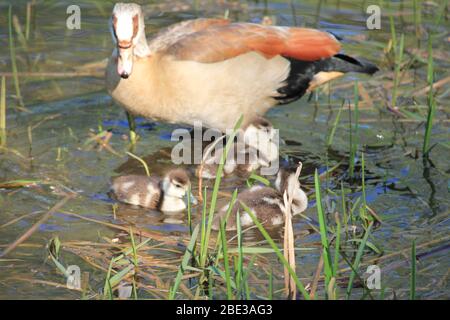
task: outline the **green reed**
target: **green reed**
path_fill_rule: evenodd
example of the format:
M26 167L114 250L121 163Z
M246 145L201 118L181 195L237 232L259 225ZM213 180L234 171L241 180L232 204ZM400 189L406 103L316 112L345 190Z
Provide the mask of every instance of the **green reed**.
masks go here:
M273 269L271 268L269 273L269 277L268 282L269 282L268 295L268 300L273 300Z
M138 298L137 290L136 286L136 282L138 267L138 262L137 249L134 237L134 234L131 226L129 231L132 249L132 261L134 265L134 272L132 280L132 285L134 298L137 300Z
M339 214L338 215L338 212L335 213L336 231L335 248L333 266L333 271L332 273L334 277L337 277L339 262L340 251L341 239L341 234L342 228Z
M130 152L126 152L126 154L139 161L143 166L147 176L150 176L150 171L146 162L140 157Z
M192 236L192 205L191 198L192 192L191 185L189 185L188 188L188 192L186 196L187 198L187 214L189 230L189 235Z
M428 113L427 118L424 138L423 147L422 151L424 156L428 156L431 149L430 144L431 137L436 107L436 102L434 96L433 84L434 80L434 69L433 54L432 41L432 37L430 34L428 42L428 60L427 77L427 81L429 86L428 101Z
M361 153L361 170L362 190L362 195L363 203L361 208L360 209L360 216L364 217L364 222L371 221L373 220L371 216L367 217L367 203L366 194L365 175L365 157L364 153Z
M25 38L27 41L29 40L31 24L32 3L31 2L27 2L26 9L26 17L25 34Z
M342 210L343 214L344 230L345 234L349 233L348 232L348 220L347 209L346 194L343 183L341 180L341 194Z
M421 15L422 17L421 8L421 1L419 4L418 0L413 0L413 1L414 21L416 37L419 39L421 35Z
M265 186L269 186L270 185L270 181L267 179L263 177L252 172L248 179L246 181L246 185L250 188L252 185L253 187L254 182L259 182L265 185Z
M400 43L398 44L395 25L394 20L392 16L390 18L391 44L392 44L391 49L394 55L393 61L394 65L394 76L392 93L391 98L391 105L394 109L397 105L398 91L398 87L400 83L401 77L401 69L403 60L404 50L404 44L405 38L403 33L400 39Z
M251 218L253 222L269 244L272 248L277 256L284 266L288 271L290 275L293 279L295 283L297 288L301 293L306 300L310 300L310 296L301 281L296 274L295 270L293 270L289 263L284 256L274 241L267 232L263 226L258 220L253 213L245 204L241 202L241 205Z
M449 0L444 0L446 1L442 1L441 5L438 10L438 14L437 15L434 24L435 22L436 27L438 27L439 26L444 15L446 11L446 9L449 3Z
M136 131L136 124L134 115L127 111L126 110L126 114L129 128L130 136L130 141L132 146L134 146L136 144L138 137Z
M390 16L389 19L390 23L391 41L391 50L395 51L394 52L394 56L395 58L397 47L397 42L396 29L393 16Z
M354 280L358 273L357 272L359 268L361 261L362 256L364 252L365 247L373 225L373 222L371 222L366 230L363 238L358 248L356 256L351 266L352 270L347 287L346 294L347 299L350 299Z
M349 171L349 177L352 178L354 177L355 164L359 140L358 138L359 130L359 93L358 84L355 80L354 87L354 122L353 127L350 121L350 148ZM351 117L351 112L349 116Z
M16 53L15 49L14 38L12 30L13 28L12 23L13 25L12 11L12 7L13 6L9 5L8 17L8 21L9 41L10 55L12 70L14 82L17 99L19 103L20 106L23 106L22 97L20 89L16 59Z
M204 238L201 244L200 263L200 267L205 267L207 257L208 245L210 237L211 232L214 213L216 209L216 205L220 186L222 177L223 169L230 149L233 144L239 128L240 128L243 120L243 116L242 115L235 125L232 134L228 138L221 160L216 172L216 177L211 198L210 203L207 223Z
M329 250L329 244L327 232L326 221L325 214L322 205L321 192L320 187L321 189L319 177L317 169L316 168L314 178L315 186L316 204L319 223L322 248L322 253L324 261L325 285L327 288L333 275L334 277L333 271L336 268L333 268L332 262Z
M412 242L411 253L411 266L410 285L410 297L409 295L410 300L415 300L416 298L416 243L415 238Z
M105 281L103 289L103 298L113 300L114 298L113 292L113 288L119 284L123 280L132 272L136 273L137 263L138 265L137 251L142 247L146 245L151 239L147 239L136 245L133 236L132 229L130 228L131 247L125 249L122 254L111 258L107 272L105 277ZM122 266L127 265L119 271L113 275L113 269L119 266L124 267ZM133 286L134 297L137 299L136 284L134 281ZM130 254L133 262L129 264L129 260L127 258Z
M194 252L194 248L196 243L199 231L199 225L197 225L194 229L192 233L191 238L187 247L178 271L173 284L169 291L169 299L172 300L174 299L178 289L181 283L184 272L188 266L189 262L191 259Z
M227 297L228 301L233 299L233 293L231 283L231 276L229 263L229 259L227 245L226 233L225 228L224 221L220 220L220 237L222 246L223 260L225 272L225 279L226 285Z
M6 141L7 137L6 130L6 80L5 76L2 76L0 92L0 146L6 146Z
M22 27L20 23L19 19L15 14L13 17L13 24L17 37L19 43L26 52L28 52L28 45L25 34L23 32Z
M203 191L203 204L201 214L201 222L194 229L191 233L191 239L182 261L173 286L170 290L168 298L173 299L182 280L182 275L188 266L189 260L197 266L196 270L202 270L199 281L200 285L197 289L196 297L200 292L202 283L208 282L208 296L212 297L213 283L215 279L211 276L215 274L223 278L227 286L227 299L233 299L233 290L235 290L239 295L243 288L248 288L246 281L246 273L243 272L243 253L241 237L238 233L238 254L237 263L234 264L235 270L235 279L232 278L229 252L226 239L226 223L237 198L237 188L233 194L225 218L220 224L220 228L218 237L214 250L209 250L213 219L216 207L224 164L230 149L233 144L237 133L242 123L243 118L242 115L237 122L232 133L228 138L222 158L216 172L216 177L208 208L207 198L208 199L206 186ZM220 257L222 257L225 271L221 271L218 267ZM189 223L191 226L191 208L188 200L188 215ZM198 233L200 237L198 252L195 250ZM238 227L240 231L240 223Z
M392 94L392 106L393 108L397 107L398 89L401 79L401 71L403 58L404 50L404 41L405 39L404 34L401 34L399 46L394 52L395 52L395 59L394 80L394 84Z
M241 236L241 221L238 214L236 217L236 230L238 241L238 261L234 263L234 281L228 276L226 272L221 274L222 278L224 278L226 283L230 284L232 288L236 289L236 296L239 297L242 288L241 284L244 283L243 280L244 276L243 271L243 252ZM216 255L214 263L215 268L219 267L220 254L218 253L222 252L222 258L225 260L230 261L230 258L228 254L231 250L226 250L226 253L223 249L223 239L221 238L223 233L219 230L220 241L216 241L216 246L213 251L216 252ZM231 213L236 203L238 189L234 189L227 211L223 220L222 220L225 232L226 234L226 226ZM206 213L204 216L206 220ZM206 225L206 221L203 223Z
M342 103L341 108L339 108L337 115L335 119L328 135L326 145L327 149L331 147L333 143L335 133L337 128L340 121L341 114L343 109L344 109L345 100L343 100Z
M236 215L236 230L238 250L238 256L235 262L235 281L237 290L236 295L238 298L242 298L242 291L244 291L247 284L246 282L243 264L244 260L242 242L242 231L240 219L239 215Z

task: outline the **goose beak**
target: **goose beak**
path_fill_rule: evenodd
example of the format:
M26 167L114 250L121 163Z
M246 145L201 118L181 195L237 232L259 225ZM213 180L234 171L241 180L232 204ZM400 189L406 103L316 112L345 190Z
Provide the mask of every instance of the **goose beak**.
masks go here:
M126 79L130 76L132 72L133 62L133 49L132 47L124 49L119 47L118 50L119 54L118 56L117 67L117 71L120 77L124 79Z

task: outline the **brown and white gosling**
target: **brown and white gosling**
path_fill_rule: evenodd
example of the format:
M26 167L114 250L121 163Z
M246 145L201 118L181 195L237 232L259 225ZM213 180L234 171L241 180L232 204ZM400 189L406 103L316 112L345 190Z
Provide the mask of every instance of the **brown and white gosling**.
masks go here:
M240 176L244 176L262 167L269 167L273 161L277 160L279 156L279 152L276 137L276 131L268 120L262 117L257 117L244 129L238 137L238 141L233 144L233 148L230 150L224 166L224 170L222 175L229 175L235 173ZM224 148L219 148L206 157L202 166L196 171L196 175L206 179L212 179L216 178L216 172L224 152ZM205 150L208 150L209 145Z
M169 171L162 179L154 176L132 175L120 176L114 179L112 183L112 191L118 201L147 208L159 210L163 212L179 212L185 210L187 206L185 200L190 184L190 180L186 171L182 169L174 169Z
M300 183L296 178L295 172L290 174L281 169L278 173L275 183L276 189L264 186L254 186L238 194L237 199L229 215L226 226L226 230L236 230L236 215L240 216L240 223L242 227L248 227L254 225L253 221L248 213L240 205L241 202L247 206L255 216L263 225L268 227L277 226L283 224L285 220L284 214L285 210L283 195L285 191L292 195L291 215L295 215L301 213L306 210L308 203L307 194L300 188ZM220 227L220 220L225 219L230 203L220 209L213 221L213 229L218 230Z

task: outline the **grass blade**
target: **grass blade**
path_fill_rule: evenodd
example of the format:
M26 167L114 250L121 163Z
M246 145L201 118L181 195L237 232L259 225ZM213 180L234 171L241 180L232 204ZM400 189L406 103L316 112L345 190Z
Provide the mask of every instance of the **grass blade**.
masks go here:
M392 108L396 108L397 106L398 87L400 82L401 70L402 63L404 50L404 41L405 39L404 34L402 34L400 40L399 48L395 48L395 59L394 57L395 62L394 79L394 83L392 95Z
M271 267L269 275L269 286L268 291L269 295L268 296L268 300L273 300L273 270Z
M150 176L150 172L147 164L143 159L136 155L134 155L134 154L130 152L126 152L126 154L139 161L143 166L145 170L147 176Z
M187 211L188 221L189 231L189 235L192 236L192 212L191 195L192 193L191 186L190 184L188 187L188 192L186 196L187 198Z
M410 287L410 300L415 300L416 298L416 243L414 239L412 243L411 254L411 268Z
M284 267L288 269L289 273L293 279L298 289L306 300L310 300L310 297L304 286L297 276L295 272L291 267L289 263L281 252L277 246L274 241L267 232L262 225L257 219L253 213L245 204L241 203L241 205L244 209L249 215L258 229L273 249L275 253L282 263Z
M425 132L422 152L425 157L428 156L430 149L430 143L434 118L435 114L436 104L434 97L433 89L434 73L433 59L432 50L432 38L430 35L428 45L428 59L427 80L430 87L428 98L428 112Z
M236 228L237 238L238 250L237 267L235 281L237 288L237 297L241 298L242 300L242 289L244 284L243 281L244 279L243 260L242 234L240 219L239 215L236 215ZM237 194L237 190L236 188L234 195L233 193L233 195L234 200ZM234 202L230 206L230 207L234 206Z
M338 212L335 213L336 231L335 250L334 256L333 269L333 277L337 278L337 273L339 262L340 249L341 231L341 223L340 218Z
M350 276L347 288L347 299L350 299L351 292L353 287L353 282L355 278L357 270L359 269L359 267L366 243L370 234L373 223L374 222L371 222L368 227L362 240L358 248L358 250L354 261L352 265L352 272Z
M336 117L327 139L327 143L326 144L327 148L331 148L330 147L333 143L333 141L336 129L339 123L342 111L344 107L345 100L343 100L341 107L340 109L339 107L338 113Z
M193 231L192 234L190 241L187 247L184 255L179 269L175 279L174 281L174 285L171 289L169 293L169 299L172 300L174 299L179 286L181 282L184 271L190 260L193 253L193 251L199 231L199 225L196 225L196 226Z
M354 175L355 161L357 153L358 144L359 122L359 92L358 85L357 81L355 81L354 86L354 107L355 119L353 127L350 127L350 149L351 147L350 154L350 162L349 175L352 179Z
M222 244L222 248L224 265L225 273L225 277L227 292L227 297L228 301L233 299L233 295L231 283L231 277L229 263L229 259L227 250L227 246L226 233L225 228L224 221L220 220L220 235Z
M130 113L127 110L126 114L129 128L130 136L130 141L132 146L136 144L137 140L136 125L135 119L134 115Z
M113 298L112 291L112 287L110 281L111 274L113 265L114 258L112 259L111 260L108 269L105 280L105 282L103 290L103 294L104 298L108 298L110 300L114 299Z
M26 9L26 22L25 33L25 37L28 42L29 39L30 32L31 20L31 10L32 4L31 2L27 2Z
M5 146L6 144L6 80L5 76L2 76L0 94L0 146Z
M200 266L205 267L206 260L207 256L207 249L212 227L213 217L216 207L217 198L222 177L223 170L225 162L228 156L229 151L234 142L234 138L236 137L238 130L241 126L243 119L242 115L237 122L234 128L232 134L228 138L220 163L217 169L215 181L209 209L208 222L206 228L206 232L204 241L202 244L200 259ZM205 200L206 203L206 197Z
M9 41L10 53L11 63L16 94L18 101L20 106L23 106L22 98L20 88L18 76L18 72L16 60L16 54L15 49L14 38L12 30L13 29L12 24L12 5L9 5L8 17L9 35Z
M319 222L320 231L324 262L325 284L327 288L330 280L331 280L333 268L329 251L329 244L327 234L325 215L322 206L320 186L320 182L318 173L316 168L315 173L315 183L316 203Z

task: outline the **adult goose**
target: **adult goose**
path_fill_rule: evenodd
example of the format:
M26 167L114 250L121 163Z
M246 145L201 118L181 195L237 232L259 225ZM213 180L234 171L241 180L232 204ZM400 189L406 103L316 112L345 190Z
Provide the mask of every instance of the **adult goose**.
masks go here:
M232 129L239 117L243 115L244 127L258 116L262 116L273 106L293 102L316 87L347 72L356 72L372 74L378 70L376 66L363 60L359 60L340 53L341 45L332 34L314 29L291 27L267 26L249 23L233 23L225 19L199 19L186 21L175 24L162 31L148 42L145 35L144 17L140 6L132 3L117 3L114 7L110 23L113 41L116 46L108 63L106 74L107 88L112 97L128 111L134 114L161 121L193 125L199 121L204 126L221 130Z

